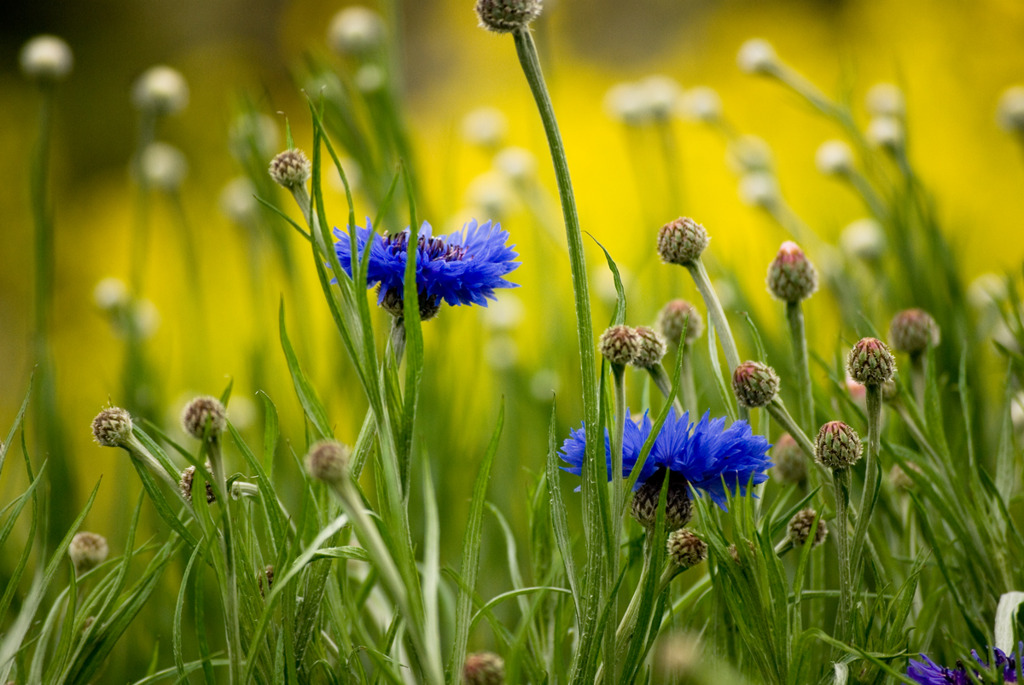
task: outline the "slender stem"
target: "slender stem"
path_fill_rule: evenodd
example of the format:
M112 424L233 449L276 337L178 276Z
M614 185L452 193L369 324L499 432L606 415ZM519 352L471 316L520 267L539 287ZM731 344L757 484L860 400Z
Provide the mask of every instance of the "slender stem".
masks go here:
M223 529L222 546L225 562L226 585L223 589L225 620L227 633L229 658L229 682L233 685L238 685L245 670L245 658L242 652L237 580L237 564L234 552L234 533L229 494L219 440L212 436L209 445L209 460L213 477L221 502Z
M712 285L702 259L698 258L686 265L704 301L713 326L721 343L728 367L730 379L740 362L739 353L723 308L715 290ZM739 406L739 417L744 420L749 420L749 409Z
M880 480L880 464L879 460L880 440L881 408L882 402L880 384L867 384L866 389L868 427L868 438L865 459L865 474L864 485L859 507L858 518L853 541L853 577L856 582L861 566L861 553L868 534L868 527L876 499Z
M611 533L613 542L608 580L619 577L620 557L618 552L621 543L622 529L621 525L624 503L623 480L623 445L626 407L625 406L625 365L611 363L614 389L614 414L615 424L610 436L611 448L611 477L613 524ZM607 665L609 674L617 675L617 649L612 649L607 656L608 661ZM615 634L612 630L612 622L608 621L606 628L611 637L605 639L615 640Z
M700 415L697 395L694 376L692 344L684 342L679 349L679 353L683 355L683 359L681 363L680 376L681 390L684 404L689 412L691 419Z
M660 363L655 366L646 368L654 383L661 393L667 398L671 396L672 392L672 385L668 375L663 366ZM674 401L674 406L678 415L682 415L684 408L677 395ZM681 376L685 374L685 366L686 362L684 361L684 368L681 372Z
M773 418L787 430L807 457L814 462L815 459L815 448L813 443L807 435L790 414L780 397L776 396L765 408Z
M926 361L926 355L920 352L911 355L911 382L915 399L919 407L925 407L926 371L925 365Z
M848 468L833 472L833 478L836 514L835 525L835 535L839 566L840 588L839 605L835 635L838 640L846 640L848 634L850 615L852 610L853 594L848 533L849 516L848 503L850 478Z
M800 302L787 302L786 310L793 346L794 362L798 377L800 404L800 417L802 426L805 431L813 431L814 417L814 406L813 391L810 374L804 316Z
M392 318L392 322L390 334L391 347L395 357L396 367L400 366L403 358L406 344L406 332L404 324L404 317L397 316Z
M601 441L598 428L599 413L596 370L596 357L582 236L565 152L552 105L544 80L535 45L528 29L524 28L513 33L519 60L537 105L551 153L562 209L570 260L582 371L584 416L589 458L596 458Z

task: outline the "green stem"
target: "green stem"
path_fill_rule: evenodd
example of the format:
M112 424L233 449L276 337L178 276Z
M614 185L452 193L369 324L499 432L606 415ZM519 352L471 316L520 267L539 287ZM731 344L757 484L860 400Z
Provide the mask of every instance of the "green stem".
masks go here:
M705 303L710 318L722 346L731 378L740 361L738 350L722 305L712 284L702 260L698 255L698 258L686 265ZM749 420L749 409L739 406L739 417L744 420Z
M800 302L787 302L786 310L793 346L794 361L798 377L800 404L800 417L802 426L806 432L813 430L814 416L814 406L813 391L810 374L804 316Z
M223 529L222 546L225 562L225 584L223 594L229 663L229 682L233 685L240 683L245 667L245 658L242 652L237 576L237 562L234 552L234 533L229 494L219 440L212 436L209 443L209 460L217 494L221 504Z
M920 352L911 355L911 382L915 400L919 407L925 407L926 371L925 365L926 361L926 355Z
M660 363L655 366L646 369L650 375L653 382L662 394L667 398L672 395L672 384L667 373ZM677 414L681 416L684 411L683 405L677 396L674 400L674 404ZM684 361L684 366L680 373L683 377L686 373L686 362ZM690 380L692 385L692 374Z
M845 641L847 638L853 601L853 592L848 533L849 515L848 505L850 477L848 468L833 472L833 478L836 514L835 523L835 535L839 566L840 589L839 604L835 634L837 639Z
M391 347L394 354L396 367L400 366L403 358L406 342L406 334L403 317L392 317L392 322L390 336Z
M623 479L623 445L626 407L625 406L625 384L624 380L625 366L621 364L610 363L613 377L614 393L614 414L615 424L610 436L611 450L611 499L613 516L612 539L612 549L616 551L611 555L608 581L619 576L620 558L618 552L621 543L622 527L621 523L624 504ZM610 674L617 675L617 649L611 649L607 656L607 667ZM616 642L611 621L606 624L606 631L609 635L605 639Z
M813 443L807 435L790 414L780 397L776 396L765 408L773 418L788 431L801 449L810 460L815 461L815 448Z
M865 470L864 485L859 507L858 518L853 541L853 579L857 580L861 566L861 555L868 533L868 527L877 496L880 480L880 465L879 458L882 396L881 398L881 386L877 384L867 384L866 389L868 427L868 438L865 459Z
M681 390L685 407L690 413L691 419L694 419L700 415L694 375L692 345L684 342L679 349L679 353L683 355L683 359L681 364L680 375Z

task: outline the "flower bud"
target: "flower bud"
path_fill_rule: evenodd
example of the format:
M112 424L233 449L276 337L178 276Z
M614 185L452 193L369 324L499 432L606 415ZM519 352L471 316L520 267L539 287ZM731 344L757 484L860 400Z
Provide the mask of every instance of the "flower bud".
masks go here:
M873 145L887 150L891 152L898 150L903 145L903 127L899 119L892 117L874 117L870 122L866 134L868 141Z
M668 555L673 562L685 569L693 567L705 560L708 554L708 546L698 535L688 529L680 529L673 532L668 536L667 549Z
M889 117L902 118L905 113L905 102L903 93L899 87L891 83L876 83L867 91L865 100L868 113L874 117Z
M185 108L189 99L189 89L186 81L179 71L169 67L161 65L152 67L142 74L134 83L132 93L132 99L135 106L138 110L157 116L171 115L179 112Z
M630 363L637 355L640 350L641 338L633 328L623 325L616 325L605 330L600 337L598 343L598 351L612 364L623 366Z
M817 149L815 159L818 170L822 173L828 175L845 175L853 171L854 163L853 152L848 144L840 140L830 140L821 144Z
M92 430L95 441L100 445L110 447L123 447L132 436L133 423L129 413L124 409L112 406L101 411L94 419L92 423Z
M818 518L817 512L812 508L807 508L797 512L788 523L788 535L793 545L799 547L804 545L810 539L812 528L815 529L811 546L816 547L826 540L828 531L825 521ZM814 525L817 518L816 530Z
M773 368L765 364L754 361L747 361L740 364L735 368L732 382L735 395L739 404L744 407L753 408L758 408L766 406L774 399L778 392L780 380Z
M634 366L645 369L649 369L655 367L659 364L666 353L666 344L662 336L653 329L645 326L639 326L634 330L639 339L639 347L631 362Z
M182 416L182 424L185 432L197 439L202 439L207 436L212 439L222 433L227 427L227 415L226 408L217 398L210 396L201 396L192 400L185 406Z
M102 311L107 312L111 312L125 305L130 301L127 286L121 279L114 277L106 277L99 281L94 288L93 293L93 300L97 307Z
M703 332L703 319L697 309L687 301L680 299L675 299L667 303L659 312L656 320L655 327L670 344L675 345L681 342L691 345Z
M24 44L19 54L19 61L22 72L30 80L42 83L53 83L63 80L71 72L73 65L73 54L68 44L61 38L51 35L38 35Z
M524 28L540 15L542 8L541 0L476 0L476 11L479 18L481 27L497 33L508 33Z
M781 246L775 258L768 267L767 286L772 295L782 301L796 303L808 298L817 290L818 282L816 271L799 246L791 241L786 241Z
M898 489L904 491L913 489L915 485L914 481L901 466L897 464L892 467L890 474L890 480L893 486ZM918 465L912 462L907 462L908 469L921 475L922 471Z
M741 201L747 205L764 209L770 209L777 204L780 198L780 193L777 180L774 174L769 171L758 170L745 174L740 178L738 191Z
M682 92L678 83L670 77L659 75L653 75L642 80L637 85L643 92L648 115L654 120L665 121L677 112L682 96Z
M932 316L923 310L915 308L902 311L896 314L891 321L889 335L893 349L913 355L921 354L929 347L934 347L938 345L940 336L938 326Z
M739 51L737 59L738 66L743 72L751 74L771 74L778 66L778 59L773 47L768 41L756 38L745 41Z
M266 583L266 587L267 591L271 590L274 581L275 569L274 565L268 565L261 571L257 571L256 574L258 584L261 596L264 596L264 580Z
M328 27L327 40L329 47L339 54L363 56L378 50L385 43L386 29L383 19L377 12L362 6L354 5L337 12L332 18Z
M737 137L729 142L726 153L726 162L730 169L738 174L745 174L760 171L771 171L773 167L773 162L771 149L767 142L757 136L746 134Z
M661 638L655 650L654 661L654 673L657 679L650 682L668 683L691 682L687 679L695 672L701 661L702 649L697 635L681 632L675 632Z
M889 348L881 341L875 338L868 337L862 339L855 344L848 355L847 366L851 378L856 381L865 385L881 385L892 379L895 371L895 360Z
M638 84L630 82L614 84L607 92L604 98L604 108L610 117L627 125L636 126L644 123L648 120L650 113L644 91Z
M306 182L310 177L312 165L305 153L301 149L293 148L280 153L270 162L269 173L273 180L284 188L291 189L304 186Z
M467 655L463 670L463 680L466 685L505 685L505 667L503 659L495 653L489 652L480 652Z
M815 446L815 454L817 461L827 468L834 470L840 470L853 465L861 458L862 446L859 436L851 427L840 421L833 421L823 425L818 434Z
M335 440L329 439L314 443L307 454L305 459L307 471L311 477L329 484L338 484L348 477L348 469L351 456L351 449Z
M698 259L708 244L709 237L704 227L690 218L681 217L664 225L659 231L657 248L661 259L667 263L683 265L689 264Z
M535 175L537 164L535 156L527 149L519 147L507 147L495 154L494 165L496 169L507 177L511 182L521 183L530 179Z
M670 472L668 489L666 495L665 529L671 531L679 529L686 525L692 517L692 502L690 498L688 482L681 475ZM657 508L664 479L664 471L659 471L649 479L634 493L631 505L631 516L647 530L653 530L656 524Z
M853 257L869 262L877 260L884 254L886 247L886 237L883 227L874 219L866 218L852 222L843 229L840 238L840 245L843 251Z
M773 466L771 472L773 479L783 483L796 484L803 482L807 475L807 458L793 437L786 432L778 438L772 448L772 456Z
M74 535L68 547L68 553L77 574L80 575L94 568L106 560L109 550L106 539L99 534L83 531Z
M698 86L684 92L682 109L685 116L695 121L710 122L718 121L722 115L722 105L720 96L713 88Z
M192 493L194 477L196 468L190 465L182 471L179 483L179 488L183 496L187 501L192 502ZM205 484L206 486L206 495L207 503L212 503L216 500L211 483L207 480ZM207 469L211 468L209 462L207 462Z
M1006 89L1000 97L997 113L1000 126L1008 132L1024 132L1024 86L1017 85Z
M387 74L381 67L375 64L368 64L359 68L355 74L353 79L357 89L362 93L367 94L374 94L382 91L387 81Z
M239 176L226 183L220 194L218 203L221 210L231 221L241 225L247 225L258 216L259 206L254 197L257 191L250 180L244 176Z
M732 542L727 549L727 551L731 559L737 564L741 564L742 560L736 544ZM756 549L754 543L749 540L745 540L746 544L751 553L752 554L756 554Z
M188 171L187 161L183 153L173 146L162 142L155 142L148 145L140 156L140 171L147 184L169 193L174 193L179 189Z
M487 148L497 148L505 138L508 126L507 119L502 111L494 107L481 107L471 111L464 116L461 123L461 130L462 136L468 143Z

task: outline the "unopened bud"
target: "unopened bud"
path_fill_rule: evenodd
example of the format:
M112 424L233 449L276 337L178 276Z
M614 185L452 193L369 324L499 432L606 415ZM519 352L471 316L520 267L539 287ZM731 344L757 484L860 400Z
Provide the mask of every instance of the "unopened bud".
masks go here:
M677 299L669 302L659 311L655 326L669 343L675 345L681 342L688 344L693 343L703 332L703 318L695 307L687 301L681 299Z
M650 682L671 683L690 682L682 679L689 677L697 668L701 662L702 648L696 635L687 633L677 632L668 635L660 639L654 655L654 669L657 679Z
M72 539L68 548L68 554L75 568L76 574L82 574L94 568L106 560L109 550L106 539L101 535L95 533L83 531L76 534Z
M707 122L713 122L719 120L722 115L722 105L720 96L713 88L698 86L686 91L683 96L683 111L686 116L696 121Z
M895 360L889 348L881 341L875 338L867 337L857 342L850 351L847 361L847 367L851 378L856 381L865 385L881 385L892 379L895 371Z
M866 134L868 141L875 146L891 151L895 151L902 147L904 136L902 122L894 117L886 116L882 117L874 117L870 122Z
M217 398L210 396L201 396L192 400L185 406L182 416L182 425L186 433L197 439L214 438L223 432L227 426L227 415L226 408Z
M640 326L634 330L639 339L639 344L637 352L631 362L634 366L645 369L657 367L666 353L666 343L660 334L650 327Z
M68 44L61 38L51 35L38 35L24 44L19 54L19 61L22 72L28 79L42 83L53 83L63 80L71 72L73 65L73 54Z
M751 408L757 408L766 406L774 399L778 392L780 381L779 377L772 367L756 361L747 361L738 365L734 370L732 383L735 395L739 404L744 407Z
M840 236L840 244L843 251L856 258L869 262L877 260L884 254L886 247L886 238L884 228L874 219L866 218L854 221L845 227Z
M182 495L187 501L191 502L194 477L196 468L190 465L183 470L180 477L179 485L179 489ZM216 499L212 486L207 479L205 486L207 503L213 503ZM209 461L206 468L210 468Z
M158 116L164 116L177 113L184 109L188 103L189 97L189 90L187 82L180 72L167 66L160 65L152 67L142 74L135 82L132 93L133 102L138 110Z
M667 550L669 558L684 569L693 567L705 560L708 554L708 546L698 535L688 529L679 529L668 535Z
M1024 132L1024 86L1017 85L1009 88L1004 91L1000 98L997 111L999 124L1005 130L1009 132Z
M939 328L932 316L923 310L914 308L902 311L896 314L891 321L889 335L893 349L913 355L921 354L929 347L936 347L939 342Z
M755 38L745 41L738 52L737 62L740 69L746 73L753 74L771 74L778 66L778 58L772 45L764 39Z
M184 154L174 146L161 142L155 142L148 145L142 153L139 161L141 173L147 184L169 193L174 193L179 189L188 172L188 164Z
M786 432L777 439L771 451L773 464L771 472L773 479L783 483L796 484L803 482L807 475L807 458L794 438Z
M747 205L764 209L772 209L780 200L780 191L776 177L771 171L761 170L756 170L741 176L739 183L739 195L742 202Z
M612 364L623 366L630 363L637 355L640 349L641 341L639 336L633 328L623 325L616 325L605 330L600 337L598 343L598 351Z
M468 685L505 685L505 665L503 659L495 653L489 652L480 652L467 655L463 670L463 681Z
M769 265L767 277L767 286L773 296L785 302L799 302L810 297L817 290L818 282L817 273L813 266L799 246L791 241L786 241L781 246L775 258Z
M130 415L126 410L119 407L109 407L100 412L94 419L92 423L92 430L95 441L102 446L113 447L123 447L131 437L133 425Z
M508 126L507 119L502 111L494 107L481 107L471 111L465 115L461 123L461 132L463 137L467 142L487 148L497 148L505 138Z
M867 90L865 100L868 113L876 117L891 117L902 118L905 113L905 101L903 93L899 87L891 83L877 83Z
M329 24L327 38L330 48L341 55L365 55L379 49L384 43L386 32L384 21L378 13L365 7L356 5L345 8L334 15Z
M270 175L275 182L288 189L303 187L311 174L312 165L305 153L299 149L293 148L279 153L271 162L269 168Z
M338 484L348 477L348 469L352 451L346 446L335 440L328 439L320 441L311 446L305 460L307 470L311 477L329 484Z
M811 535L812 528L815 528L815 522L817 518L817 524L812 541L812 547L816 547L826 540L828 531L825 521L818 518L817 512L812 508L807 508L797 512L788 523L788 534L793 545L798 547L802 546L807 542Z
M914 481L900 465L896 464L892 468L890 472L890 480L893 486L898 489L904 491L913 489L915 485ZM907 462L908 469L918 474L922 473L921 468L912 462Z
M851 427L840 421L832 421L822 426L817 437L815 448L815 454L817 461L827 468L834 470L840 470L853 465L861 458L862 444L858 435Z
M840 140L830 140L823 143L818 147L815 158L817 167L820 172L827 175L843 175L848 174L853 170L854 164L853 152L848 144Z
M541 0L477 0L476 11L479 18L481 27L497 33L508 33L524 28L540 15L542 8Z
M681 217L664 225L659 231L657 249L662 260L668 263L683 265L690 264L700 257L709 242L709 237L705 228L692 219Z

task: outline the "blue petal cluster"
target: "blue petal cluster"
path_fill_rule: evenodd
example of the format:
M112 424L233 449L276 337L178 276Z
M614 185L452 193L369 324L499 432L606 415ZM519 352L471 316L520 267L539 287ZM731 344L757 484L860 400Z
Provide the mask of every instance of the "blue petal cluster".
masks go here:
M745 494L748 483L756 485L768 480L766 470L772 466L767 451L771 446L764 437L753 435L749 423L737 420L726 429L724 417L711 420L707 411L696 425L690 422L688 411L680 416L672 409L654 442L651 453L641 469L634 491L662 469L681 475L700 493L705 493L724 510L726 506L726 490ZM623 442L623 477L627 477L640 457L641 449L652 429L652 421L646 411L638 424L627 413ZM562 446L561 459L570 465L562 469L580 476L585 455L586 439L583 427L573 430ZM606 430L605 445L608 478L611 479L611 454L609 437Z
M922 653L921 660L911 660L908 667L907 676L913 681L922 685L968 685L973 682L969 676L965 666L959 662L955 668L948 668L939 665ZM1013 652L1009 655L997 648L994 650L995 660L993 667L1002 677L1001 683L1018 683L1018 670L1024 670L1024 642L1018 644L1017 654L1022 654L1017 658ZM971 655L982 668L989 668L988 664L982 660L976 651L972 650Z
M420 296L438 303L442 300L450 305L475 304L486 306L488 298L495 299L494 289L519 287L502 277L518 267L517 254L507 243L509 233L490 221L479 224L473 219L460 230L449 235L432 236L432 227L424 221L419 231L416 260L416 280ZM367 280L368 286L379 285L381 302L389 291L400 297L403 292L410 229L394 234L375 234L368 218L365 227L356 227L357 258L361 259L369 243L369 254ZM335 248L340 264L351 277L351 238L347 232L335 228Z

